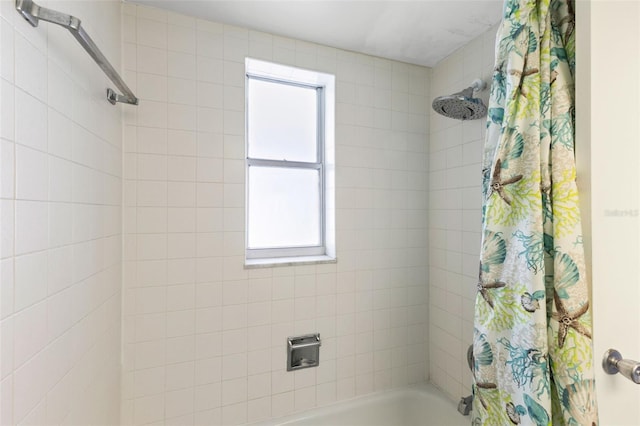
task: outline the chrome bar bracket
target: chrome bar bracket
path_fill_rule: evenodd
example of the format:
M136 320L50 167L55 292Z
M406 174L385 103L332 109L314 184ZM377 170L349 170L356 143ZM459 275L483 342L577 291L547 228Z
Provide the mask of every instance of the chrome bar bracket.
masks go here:
M626 359L623 359L622 355L616 349L609 349L604 354L602 364L603 369L607 374L614 375L619 373L626 378L637 384L640 384L640 362Z
M114 105L118 102L134 105L138 105L138 100L114 68L96 45L88 34L84 30L79 19L73 16L39 6L32 0L16 0L16 9L33 27L37 27L40 20L56 24L65 28L71 33L109 78L124 95L117 94L111 89L107 89L107 100Z
M107 88L106 93L107 91L107 99L113 106L117 103L125 103L134 105L138 105L138 101L136 97L132 100L127 96L119 94L110 88Z
M26 21L27 20L33 27L37 27L39 22L39 6L35 5L32 0L16 0L16 8Z

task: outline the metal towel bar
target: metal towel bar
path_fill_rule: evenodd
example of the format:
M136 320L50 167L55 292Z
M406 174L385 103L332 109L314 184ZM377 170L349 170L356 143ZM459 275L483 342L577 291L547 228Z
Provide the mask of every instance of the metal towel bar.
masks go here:
M130 104L134 105L138 105L138 100L120 76L83 28L79 19L73 16L39 6L31 0L16 0L16 9L33 27L37 27L40 20L56 24L66 28L76 39L104 72L123 94L121 95L109 88L107 90L107 100L114 105L118 102Z

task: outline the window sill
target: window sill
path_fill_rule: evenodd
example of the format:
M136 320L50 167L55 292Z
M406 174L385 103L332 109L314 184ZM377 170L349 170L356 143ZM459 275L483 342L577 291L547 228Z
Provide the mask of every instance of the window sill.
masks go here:
M277 258L255 259L246 259L244 267L246 269L252 269L273 267L286 266L296 266L316 264L326 264L337 263L337 259L333 257L325 255L319 256L311 256L289 257Z

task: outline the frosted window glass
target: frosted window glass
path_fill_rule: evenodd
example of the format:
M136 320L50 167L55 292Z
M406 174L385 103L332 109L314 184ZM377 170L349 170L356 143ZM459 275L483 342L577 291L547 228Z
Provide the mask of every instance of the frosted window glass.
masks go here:
M248 82L248 117L249 157L262 159L313 162L317 162L317 94L316 89L254 79L250 78Z
M249 171L249 190L248 245L250 249L315 246L320 245L320 183L318 170L312 169L298 169L250 166Z

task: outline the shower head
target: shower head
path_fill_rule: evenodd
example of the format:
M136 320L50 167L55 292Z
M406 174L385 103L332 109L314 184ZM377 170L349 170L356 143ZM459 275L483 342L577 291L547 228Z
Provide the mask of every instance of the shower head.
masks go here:
M482 80L478 79L473 81L472 85L462 91L451 95L436 97L432 103L433 109L438 113L447 117L462 120L469 120L481 118L486 114L487 109L481 99L472 97L475 90L483 90L486 85Z

